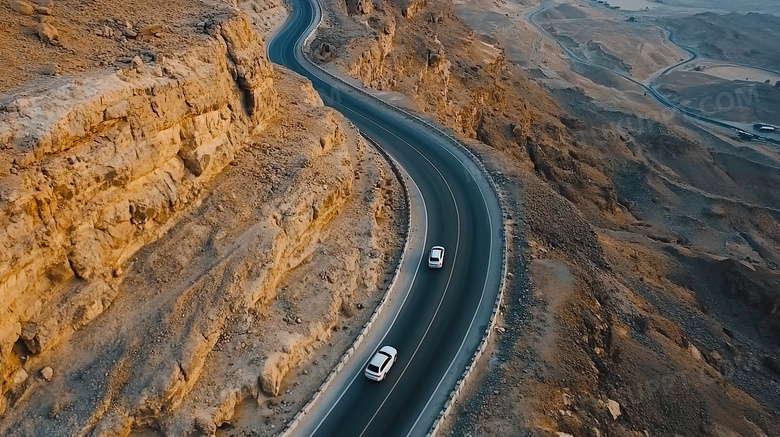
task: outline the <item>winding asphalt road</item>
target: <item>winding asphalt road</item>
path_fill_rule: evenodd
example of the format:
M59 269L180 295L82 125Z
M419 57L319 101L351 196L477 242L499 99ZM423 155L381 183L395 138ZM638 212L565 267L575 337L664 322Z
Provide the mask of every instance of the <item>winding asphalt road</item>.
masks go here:
M499 291L503 270L503 218L498 199L485 176L464 151L457 147L437 129L389 106L326 73L306 60L301 49L307 36L313 31L321 16L320 7L311 0L292 0L293 14L268 45L269 59L309 78L326 103L342 113L395 160L410 178L424 211L416 216L425 218L414 226L421 227L405 256L412 268L402 269L410 286L407 290L398 290L398 312L384 314L388 322L377 332L371 332L361 344L362 352L354 357L358 362L339 374L323 396L288 433L294 435L353 436L419 436L427 434L478 346L488 326ZM382 344L392 345L399 350L398 360L385 380L379 383L367 380L362 374L366 359ZM442 270L427 269L424 255L433 244L446 247L445 265Z

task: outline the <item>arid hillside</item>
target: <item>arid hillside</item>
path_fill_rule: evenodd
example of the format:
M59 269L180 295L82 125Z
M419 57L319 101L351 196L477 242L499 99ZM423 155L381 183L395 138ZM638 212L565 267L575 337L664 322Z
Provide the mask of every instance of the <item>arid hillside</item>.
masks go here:
M595 100L582 89L570 85L545 88L577 74L562 71L557 82L535 80L534 52L525 54L527 72L506 61L502 47L488 34L477 35L455 14L449 1L373 2L372 7L350 8L340 2L327 2L324 27L310 50L325 66L361 80L367 87L407 95L409 106L432 115L457 132L485 160L508 199L513 221L526 231L515 239L510 288L493 348L445 428L448 435L549 435L553 436L726 435L771 436L780 428L780 293L780 203L777 177L780 157L774 150L729 142L656 107L653 112L630 112L623 107ZM558 48L538 42L514 45L515 49ZM522 285L529 275L534 286L529 290Z
M670 27L674 32L676 38L683 44L694 47L702 53L710 58L742 63L758 67L780 70L780 47L774 43L780 36L780 17L765 14L751 13L744 14L736 13L727 14L703 13L688 17L668 20L663 23Z
M755 121L765 121L780 120L780 87L773 84L752 82L739 80L731 81L696 72L675 72L664 77L659 83L658 90L674 102L701 114L724 120L728 120L751 124Z
M307 80L268 63L262 40L287 14L279 2L245 1L237 7L221 2L140 2L13 2L0 6L0 17L6 25L0 40L3 63L0 93L0 401L0 436L212 435L222 427L273 434L307 401L353 340L385 290L400 255L407 218L404 191L391 167L340 114L326 108Z
M407 222L404 192L391 167L340 114L324 107L308 81L267 61L262 41L288 14L282 3L274 0L204 1L8 0L0 10L0 156L0 436L135 435L276 435L311 396L347 349L383 295L399 257ZM775 436L780 426L780 154L778 150L738 141L670 114L612 75L574 70L558 46L539 35L529 23L501 35L472 30L448 0L326 0L323 26L309 49L312 59L450 127L485 163L507 201L507 218L519 232L512 239L508 285L495 337L443 428L443 435L538 436ZM642 21L588 28L575 20L605 17L579 6L561 6L540 17L580 55L645 79L681 54ZM774 22L774 16L703 16L677 35L682 42L707 50L697 32L742 36L739 26ZM495 18L526 17L537 1L485 2ZM740 61L771 53L771 38L753 40L755 52L719 44L725 59ZM620 52L638 41L647 58L621 59Z
M532 20L552 34L568 48L582 58L631 76L639 80L644 80L663 67L672 64L683 56L683 52L668 41L663 33L657 27L636 18L623 21L613 20L598 9L586 8L573 4L563 3L542 11ZM629 57L621 56L627 52L634 52L635 56Z

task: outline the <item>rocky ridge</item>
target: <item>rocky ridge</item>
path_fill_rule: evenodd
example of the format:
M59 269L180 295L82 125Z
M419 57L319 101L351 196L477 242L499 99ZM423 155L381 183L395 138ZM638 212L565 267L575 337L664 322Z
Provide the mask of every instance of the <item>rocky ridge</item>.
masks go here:
M3 154L2 205L2 294L7 297L0 344L6 378L13 370L11 355L15 342L20 339L32 354L52 348L67 331L89 323L111 304L117 292L113 277L121 275L121 265L142 246L162 235L188 205L196 201L205 184L223 170L257 130L261 130L277 110L278 98L273 87L272 69L256 46L258 42L245 19L236 17L215 27L212 45L180 59L165 59L159 64L128 69L111 76L82 79L35 97L18 97L3 105L0 139L6 147ZM62 295L70 297L55 305L56 298Z
M344 118L325 107L310 85L295 74L273 68L266 58L262 42L270 14L279 17L274 2L245 2L241 8L204 20L195 28L209 36L183 52L156 54L153 63L137 58L126 68L58 78L32 96L24 91L3 95L0 116L0 220L3 224L0 271L3 297L0 333L0 435L122 435L145 427L171 435L213 434L222 423L240 420L242 410L256 408L248 427L272 429L294 413L295 403L305 401L368 315L387 279L386 266L396 260L404 206L399 183L382 158L368 147ZM303 365L311 378L294 378ZM296 393L280 406L279 396Z

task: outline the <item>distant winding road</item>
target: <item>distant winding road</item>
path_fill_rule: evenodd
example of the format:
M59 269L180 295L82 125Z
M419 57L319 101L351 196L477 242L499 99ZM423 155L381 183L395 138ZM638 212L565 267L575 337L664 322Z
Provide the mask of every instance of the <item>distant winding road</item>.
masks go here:
M421 222L412 224L419 228L404 258L410 265L402 268L402 274L410 286L397 295L398 311L386 315L387 322L369 335L351 361L306 414L287 434L335 436L423 436L428 432L479 344L489 324L502 281L504 246L502 213L498 199L486 177L465 151L456 146L439 129L401 112L325 72L308 61L301 50L321 18L320 7L312 0L292 0L292 16L268 44L269 59L309 78L326 103L346 116L366 135L385 150L408 174L424 210L420 212ZM362 374L366 361L374 351L384 343L398 348L399 358L385 381L378 383L366 379ZM425 264L425 255L432 244L446 247L445 267L440 270L429 270Z
M698 56L694 49L681 45L674 41L672 32L669 33L669 39L671 42L690 54L690 57L665 69L658 75L653 78L646 84L638 81L626 73L620 72L590 61L580 56L559 41L545 29L536 22L536 16L548 8L542 5L528 16L527 20L540 34L545 35L555 41L567 56L574 62L608 71L621 77L635 84L639 87L643 89L664 106L676 111L691 118L710 124L735 131L743 130L736 126L725 122L701 115L686 108L672 102L659 92L653 87L653 82L662 76L679 67L696 59ZM780 145L780 140L754 134L754 140ZM773 72L773 70L758 68L766 71Z

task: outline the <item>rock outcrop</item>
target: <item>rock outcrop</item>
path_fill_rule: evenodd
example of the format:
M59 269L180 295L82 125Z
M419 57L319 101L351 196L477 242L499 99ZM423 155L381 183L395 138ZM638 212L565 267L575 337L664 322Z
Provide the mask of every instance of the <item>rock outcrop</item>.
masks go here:
M500 150L516 151L518 142L524 149L528 137L539 135L538 128L542 123L533 107L527 105L506 74L507 62L502 49L493 42L476 36L454 15L451 4L418 1L395 5L401 10L389 7L375 10L368 21L370 33L362 38L353 38L350 46L338 46L340 40L325 32L318 37L315 56L318 60L337 63L344 72L361 81L365 86L382 91L395 91L408 95L419 110L434 115L450 128L469 137L479 139ZM511 130L509 135L498 136L490 132L501 132ZM327 59L322 53L322 47L328 47ZM367 34L364 26L360 31ZM346 27L343 21L339 26Z
M213 31L213 43L179 56L166 57L155 67L128 69L107 76L97 75L67 83L32 97L18 96L4 103L0 115L0 142L3 146L0 162L0 295L0 378L6 382L26 353L38 353L55 345L65 335L89 323L110 305L119 291L115 276L121 276L120 266L140 248L166 232L175 218L201 200L203 187L224 168L277 111L278 99L273 86L273 71L264 54L258 38L242 15L223 20ZM4 382L3 393L14 388ZM23 343L28 352L13 346Z
M35 11L34 7L29 3L23 0L10 0L10 7L15 11L23 15L32 15Z
M365 51L359 55L355 61L349 66L349 74L359 79L365 84L378 89L389 89L387 81L390 74L386 71L388 67L385 61L386 57L393 51L396 28L394 20L389 20L381 25L381 31L377 31L373 40Z
M345 0L346 7L349 14L354 15L365 15L370 14L373 10L373 4L371 0Z
M401 9L403 17L409 19L413 18L421 12L428 4L428 0L396 0L399 8Z
M0 98L0 359L0 435L123 435L148 426L168 435L212 434L240 408L274 403L274 418L259 416L251 426L269 432L295 413L288 396L296 369L306 366L315 374L328 371L352 341L353 328L366 322L398 257L405 214L403 190L384 160L341 115L325 107L310 83L291 72L273 68L264 55L263 35L285 13L280 2L248 1L227 13L221 2L209 16L186 30L157 24L134 27L114 19L110 38L166 39L169 33L191 43L184 51L135 52L119 63L125 68L76 76L66 63L61 78L48 78L33 95L16 90ZM321 383L322 374L294 384L298 402L304 402Z

